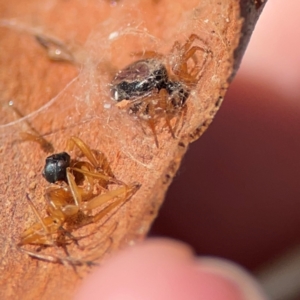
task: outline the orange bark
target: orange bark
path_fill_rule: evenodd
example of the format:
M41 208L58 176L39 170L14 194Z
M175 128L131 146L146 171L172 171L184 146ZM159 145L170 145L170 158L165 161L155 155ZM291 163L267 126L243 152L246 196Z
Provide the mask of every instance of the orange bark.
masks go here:
M24 195L28 193L43 216L44 204L43 193L47 184L41 175L46 155L38 143L21 139L19 133L36 131L52 144L56 152L65 151L65 143L70 136L78 136L94 149L99 149L106 154L117 178L127 183L139 182L142 186L132 199L114 213L105 224L84 228L84 234L100 229L91 239L99 245L98 254L105 257L116 250L135 243L144 238L164 198L165 193L175 174L189 143L198 138L207 128L221 104L230 81L236 71L255 24L263 7L262 1L213 0L197 1L142 0L130 1L41 1L33 0L24 2L1 0L0 5L0 79L1 85L0 122L0 151L1 161L0 184L0 299L54 299L58 295L64 299L70 298L81 279L90 268L86 267L77 267L77 273L70 267L34 259L18 251L16 247L22 231L36 221ZM140 123L122 110L118 109L110 98L108 85L115 71L136 59L129 54L137 51L152 50L168 55L175 41L184 42L193 32L206 41L213 54L201 80L187 101L187 116L177 139L173 139L167 129L158 129L159 149L155 145L153 137L146 127L144 131ZM72 53L73 62L57 62L50 60L45 49L36 40L35 35L49 37L62 43L64 51ZM72 247L72 255L80 256L86 253ZM54 253L58 249L49 249Z

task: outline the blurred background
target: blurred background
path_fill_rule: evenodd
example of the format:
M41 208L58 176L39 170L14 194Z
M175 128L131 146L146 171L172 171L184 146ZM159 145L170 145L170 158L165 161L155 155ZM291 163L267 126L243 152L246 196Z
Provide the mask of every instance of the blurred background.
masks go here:
M256 274L273 299L300 299L300 113L300 22L299 18L300 2L296 0L284 1L274 0L267 3L254 32L240 69L231 86L220 110L206 133L196 142L191 145L178 173L168 192L166 200L154 225L151 234L179 239L191 245L199 255L211 255L226 258L238 263Z

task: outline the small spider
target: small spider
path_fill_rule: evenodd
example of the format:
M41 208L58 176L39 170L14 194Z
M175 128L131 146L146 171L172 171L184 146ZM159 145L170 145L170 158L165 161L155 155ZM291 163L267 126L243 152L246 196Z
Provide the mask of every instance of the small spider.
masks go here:
M45 168L43 172L44 177L51 182L59 180L65 181L65 184L52 186L46 188L45 197L47 204L47 216L42 218L27 194L27 199L38 221L32 225L23 232L18 247L24 252L33 257L48 261L62 262L68 261L76 264L76 260L70 258L66 247L72 241L78 245L78 240L85 237L75 238L71 232L89 224L98 222L117 207L129 200L139 188L141 184L135 183L127 185L115 179L107 160L103 153L98 151L92 150L79 138L72 137L69 141L70 147L76 145L88 161L71 160L69 155L65 152L53 155L47 158ZM44 247L49 246L62 247L68 256L67 258L60 258L42 254L37 251L26 250L24 246L29 244ZM94 192L96 185L100 187L100 191L95 196ZM110 183L118 186L112 189L108 189ZM96 213L92 214L93 209L98 209Z
M164 117L167 125L173 137L175 138L174 130L171 125L171 119L180 113L186 116L186 102L192 90L201 78L208 58L212 53L209 49L198 46L192 46L196 39L206 44L201 38L193 33L182 46L176 41L173 47L171 53L179 57L179 61L173 64L171 68L171 72L168 72L168 67L162 63L162 55L152 51L147 51L140 54L145 58L134 62L118 72L115 76L111 83L111 95L114 100L120 102L118 106L122 108L128 108L129 114L134 114L142 120L146 121L154 134L155 142L158 148L158 141L155 127L158 118ZM204 57L201 64L199 64L195 55L197 51L204 52ZM175 129L179 123L176 122Z

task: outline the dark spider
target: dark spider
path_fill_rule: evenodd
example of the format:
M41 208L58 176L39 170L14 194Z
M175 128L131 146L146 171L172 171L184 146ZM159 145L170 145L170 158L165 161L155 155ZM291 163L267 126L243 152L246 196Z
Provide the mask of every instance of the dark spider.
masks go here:
M165 88L169 80L167 70L165 66L161 62L156 59L145 59L143 60L139 60L131 64L118 72L112 82L111 94L113 99L117 101L127 100L131 100L134 98L144 96L150 92L154 89L159 89Z
M145 59L143 60L139 60L131 64L118 72L112 82L111 94L114 100L119 102L123 100L131 100L135 98L148 96L155 88L158 92L162 89L166 90L175 109L183 106L189 95L190 91L179 81L170 81L167 70L165 66L161 62L156 59ZM136 108L131 110L136 112Z
M210 50L199 46L191 46L195 40L199 40L205 44L203 40L193 33L185 43L181 45L176 41L171 52L175 52L179 59L177 63L171 68L173 74L169 75L167 68L161 61L161 55L152 51L148 51L141 53L145 58L132 63L117 73L111 83L111 95L114 100L120 102L119 107L129 107L128 112L136 115L141 119L147 121L154 135L157 147L158 144L155 127L157 118L164 116L171 133L175 137L173 129L169 121L179 113L181 108L184 108L191 91L196 85L200 79L207 61L208 54L212 54ZM194 54L198 51L206 53L200 66ZM190 59L195 65L191 68L187 66ZM120 104L125 101L125 105ZM183 111L184 116L186 111Z

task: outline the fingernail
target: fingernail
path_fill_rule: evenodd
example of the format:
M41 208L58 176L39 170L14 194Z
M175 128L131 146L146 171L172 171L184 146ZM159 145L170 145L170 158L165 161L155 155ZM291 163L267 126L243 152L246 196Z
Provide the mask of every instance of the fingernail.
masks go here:
M198 269L201 273L205 272L216 275L223 278L229 282L235 285L237 289L239 289L244 300L267 300L269 299L260 286L252 276L245 270L241 267L235 264L224 259L205 257L197 259Z

